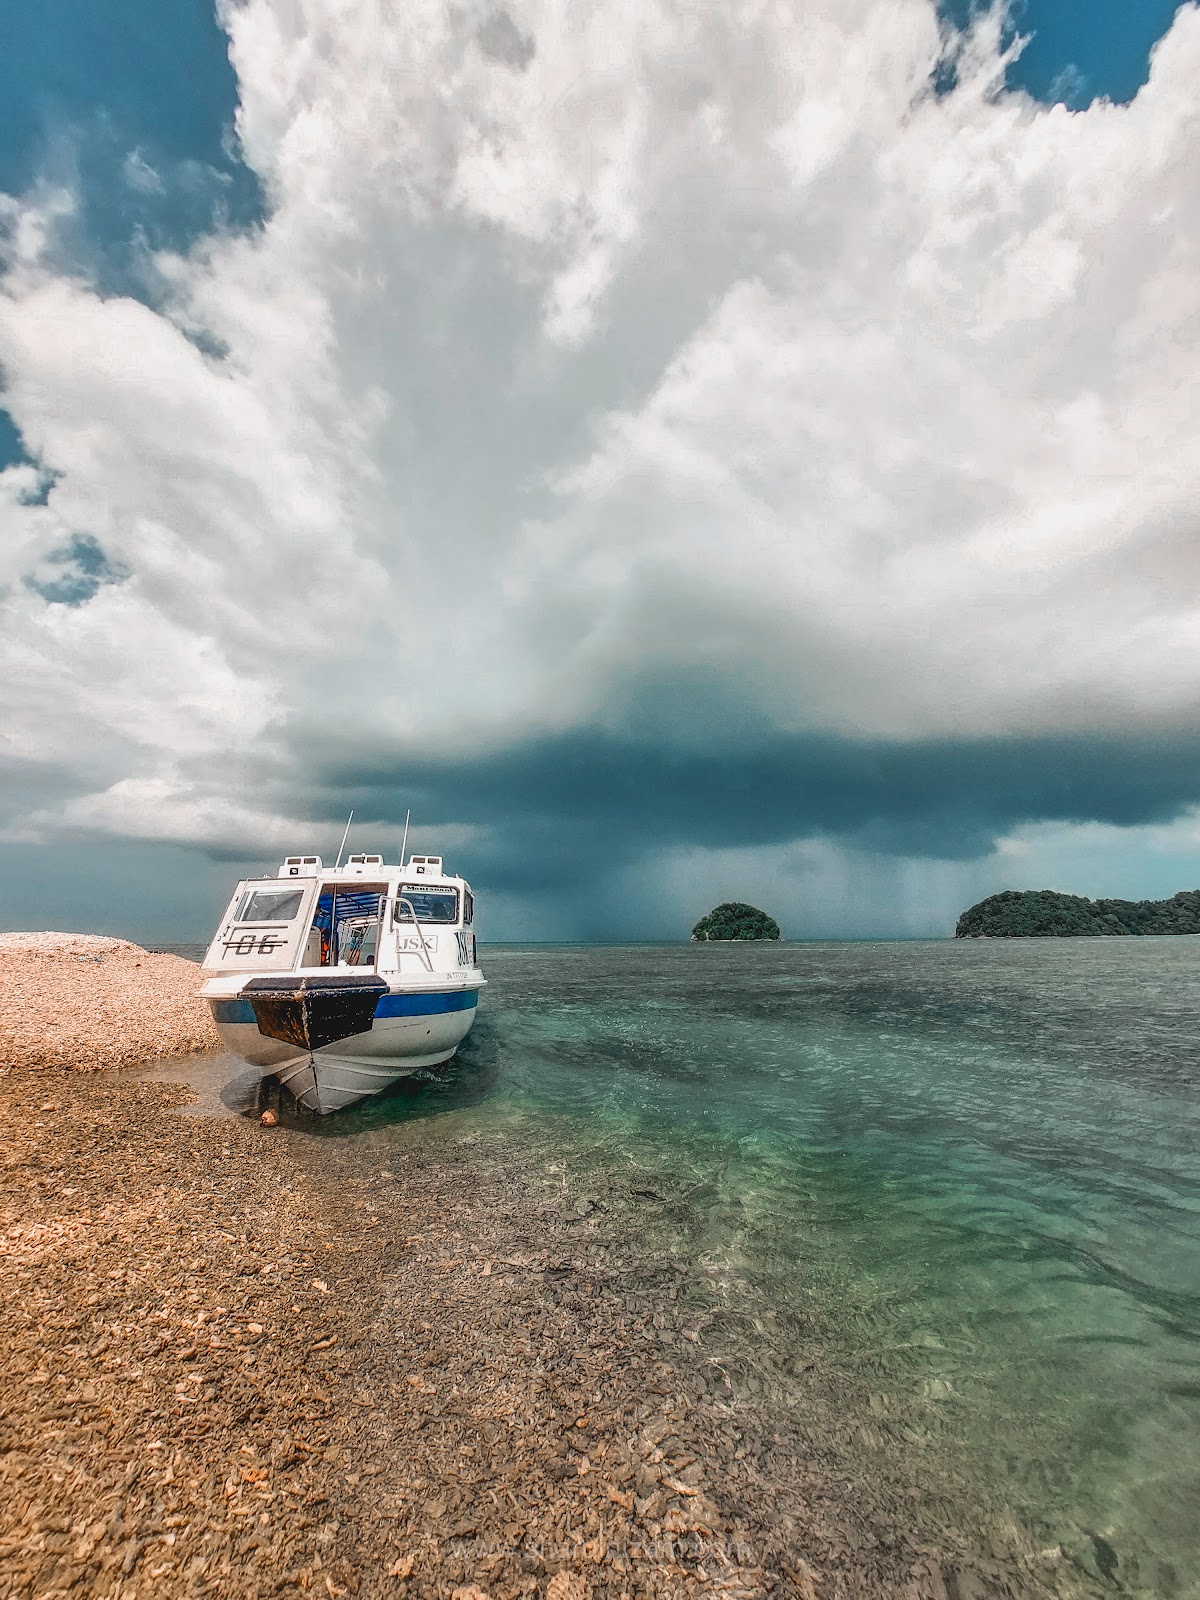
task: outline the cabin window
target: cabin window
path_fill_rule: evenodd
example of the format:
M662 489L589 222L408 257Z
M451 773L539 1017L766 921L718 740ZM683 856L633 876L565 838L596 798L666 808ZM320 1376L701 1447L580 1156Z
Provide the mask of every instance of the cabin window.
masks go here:
M464 926L469 928L473 922L473 906L474 904L472 891L466 890L464 893Z
M454 924L458 921L458 890L402 886L397 892L397 901L394 909L393 924L412 923L414 919L419 923Z
M291 921L298 915L306 890L250 890L244 896L234 920L238 923L279 923Z

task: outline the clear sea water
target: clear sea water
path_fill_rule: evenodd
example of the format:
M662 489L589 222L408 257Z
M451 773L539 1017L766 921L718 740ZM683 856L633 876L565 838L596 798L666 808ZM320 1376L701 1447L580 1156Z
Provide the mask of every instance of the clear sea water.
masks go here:
M492 947L480 955L490 981L476 1028L460 1056L438 1079L328 1121L321 1134L371 1146L419 1118L433 1137L500 1125L516 1150L552 1129L567 1161L688 1177L694 1212L684 1231L758 1306L763 1337L785 1339L816 1298L848 1364L871 1362L895 1400L893 1419L915 1443L943 1446L1039 1541L1060 1545L1106 1593L1200 1596L1200 938L619 947Z

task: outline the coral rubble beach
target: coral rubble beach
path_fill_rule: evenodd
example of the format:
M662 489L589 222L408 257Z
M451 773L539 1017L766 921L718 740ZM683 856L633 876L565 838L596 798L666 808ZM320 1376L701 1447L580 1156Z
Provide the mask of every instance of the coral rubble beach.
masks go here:
M100 936L50 932L0 933L0 1067L63 1068L84 1071L141 1065L157 1058L220 1048L220 1042L206 1005L196 997L198 970L194 963L170 954L151 953L128 941Z
M3 952L5 1030L0 1079L0 1280L6 1334L0 1364L0 1595L288 1594L597 1600L675 1595L975 1597L1086 1593L1007 1521L948 1516L953 1483L921 1484L909 1452L873 1423L870 1394L823 1370L819 1325L806 1356L787 1352L788 1418L763 1403L757 1374L743 1381L745 1328L705 1307L695 1260L660 1250L645 1218L682 1208L684 1191L648 1194L598 1166L568 1174L555 1160L554 1129L514 1151L503 1127L480 1120L450 1136L414 1119L384 1143L266 1130L247 1120L177 1115L189 1092L176 1085L76 1071L164 1049L206 1042L187 999L196 968L112 941L27 952L9 942ZM74 994L81 1015L57 1015L49 1044L36 1047L37 996ZM105 1031L129 1025L115 1049Z

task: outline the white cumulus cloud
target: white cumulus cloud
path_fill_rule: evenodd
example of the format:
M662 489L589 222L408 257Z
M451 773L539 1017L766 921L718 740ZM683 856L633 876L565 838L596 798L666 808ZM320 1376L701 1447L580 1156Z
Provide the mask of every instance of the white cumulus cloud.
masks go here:
M54 242L70 198L41 192L5 199L0 344L5 402L38 466L0 474L0 647L7 759L53 768L60 793L12 803L8 827L275 842L270 816L305 817L304 756L324 735L443 755L632 716L640 684L699 672L725 679L764 727L898 738L1192 725L1200 678L1197 572L1200 181L1200 11L1181 9L1135 102L1071 113L1004 90L998 16L951 37L927 0L804 0L684 9L659 0L513 1L229 0L219 7L239 85L238 137L269 198L264 224L155 261L152 305L108 294L61 266ZM36 578L82 535L105 552L114 578L73 604ZM930 74L952 57L957 86L935 94Z

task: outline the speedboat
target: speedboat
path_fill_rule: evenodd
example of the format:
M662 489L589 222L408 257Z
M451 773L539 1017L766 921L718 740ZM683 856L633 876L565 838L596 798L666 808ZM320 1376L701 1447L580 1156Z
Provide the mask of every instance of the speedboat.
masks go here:
M225 1047L268 1076L276 1076L305 1108L324 1115L383 1090L401 1077L450 1060L472 1026L484 978L477 964L473 895L467 881L444 871L442 857L413 855L405 862L388 868L379 854L355 854L329 871L317 855L288 856L274 877L243 880L238 884L204 960L202 989Z

